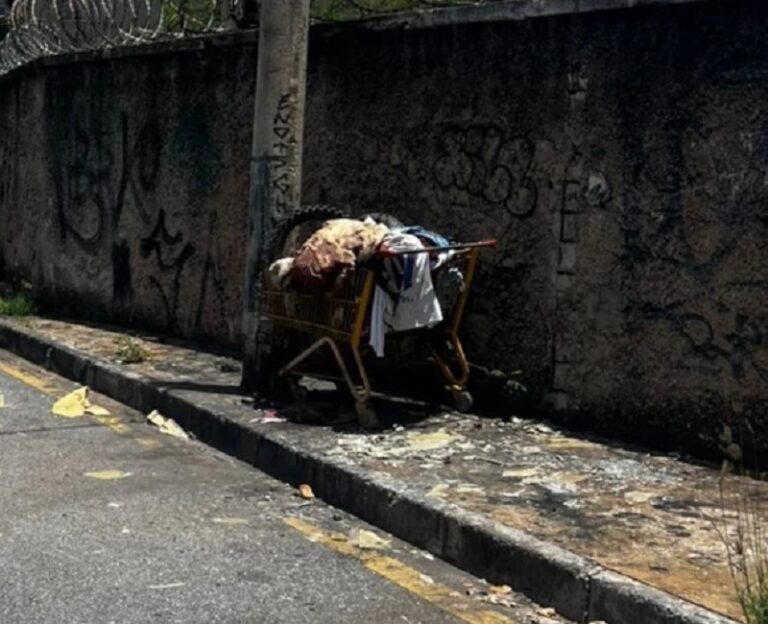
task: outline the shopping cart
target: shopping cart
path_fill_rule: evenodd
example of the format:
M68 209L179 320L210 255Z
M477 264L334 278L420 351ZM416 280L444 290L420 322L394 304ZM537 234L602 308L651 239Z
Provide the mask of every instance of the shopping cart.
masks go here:
M360 266L349 270L335 290L325 295L315 296L275 289L268 281L265 287L266 315L273 327L299 332L314 337L315 341L279 370L278 375L288 380L292 379L293 388L298 391L298 379L305 375L345 383L356 402L356 410L360 423L367 427L376 426L378 421L370 402L372 390L363 355L368 346L370 311L377 277L375 269ZM455 409L468 412L474 400L466 388L469 377L470 368L458 334L482 248L495 246L494 240L480 242L402 252L379 251L380 258L419 253L453 252L452 257L432 274L434 282L440 278L439 272L455 267L460 269L463 275L462 283L444 320L435 327L388 333L386 338L399 334L424 334L431 354L431 360L437 367L450 388ZM303 371L298 367L326 345L331 350L342 376ZM343 352L347 349L351 352L357 374L354 378Z

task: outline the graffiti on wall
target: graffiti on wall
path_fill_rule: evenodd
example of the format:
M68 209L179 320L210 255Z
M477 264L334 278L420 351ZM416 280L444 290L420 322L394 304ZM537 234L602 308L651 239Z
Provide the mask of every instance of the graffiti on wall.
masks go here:
M660 145L651 145L645 155L641 181L648 194L645 218L625 216L626 255L624 259L628 271L642 284L641 296L632 298L630 315L676 341L681 356L673 364L688 373L715 380L709 390L728 401L740 396L764 396L768 383L768 257L764 242L768 227L763 208L768 200L768 125L736 113L749 98L731 96L731 101L716 101L698 88L677 100L675 108ZM725 118L723 110L734 112Z
M169 232L166 223L166 212L161 208L158 213L158 221L151 233L141 240L141 257L151 259L155 265L156 271L149 275L148 279L161 298L166 317L171 324L178 317L179 296L181 291L182 275L186 264L195 253L195 247L185 240L180 232L173 233Z
M111 254L114 291L112 302L115 311L137 311L171 331L197 331L206 323L206 314L215 317L218 323L227 318L226 307L232 304L222 293L221 278L211 241L216 240L216 213L198 215L186 204L163 202L169 191L160 187L161 171L172 157L189 175L183 181L193 199L210 195L217 187L222 162L214 148L204 114L197 108L179 122L169 148L164 145L163 134L156 119L138 124L125 112L108 127L95 127L75 117L62 153L68 155L53 170L57 193L56 205L61 239L76 245L86 257ZM202 226L195 220L199 217L206 223Z
M157 179L162 145L160 132L156 122L147 122L132 139L130 117L125 112L119 116L117 127L105 129L90 127L75 117L65 152L69 155L63 162L54 166L53 174L57 197L56 202L61 240L73 240L86 254L110 253L112 257L114 291L113 300L117 307L126 307L131 299L132 281L129 242L120 237L120 224L126 203L131 202L144 222L152 218L145 204L146 197L154 188Z
M494 126L487 127L451 128L444 131L440 138L441 155L435 163L433 170L435 182L444 189L456 189L503 209L511 215L517 217L526 217L532 214L537 205L538 188L531 174L535 151L535 144L525 136L506 137L502 129Z

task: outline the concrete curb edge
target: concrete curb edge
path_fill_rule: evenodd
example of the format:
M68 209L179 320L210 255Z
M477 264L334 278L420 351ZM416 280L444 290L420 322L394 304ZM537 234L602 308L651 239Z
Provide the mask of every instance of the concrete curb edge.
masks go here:
M600 620L615 624L737 624L733 620L606 569L574 553L455 506L424 495L391 479L303 449L283 435L248 427L211 408L194 403L177 390L169 389L136 373L86 354L0 319L0 347L34 363L145 413L155 409L175 420L204 443L253 466L278 479L293 484L310 483L319 498L342 509L473 574L497 584L507 583L540 604L553 607L562 615L579 623Z

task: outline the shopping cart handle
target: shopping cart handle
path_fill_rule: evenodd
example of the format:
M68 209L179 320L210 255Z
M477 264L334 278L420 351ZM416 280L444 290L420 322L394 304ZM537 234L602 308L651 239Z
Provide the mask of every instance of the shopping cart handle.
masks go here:
M425 247L420 249L406 250L398 250L398 251L382 248L378 250L377 255L383 258L390 258L403 255L426 253L434 253L443 251L460 250L483 247L494 247L498 244L496 239L487 239L482 241L470 243L464 243L435 247Z

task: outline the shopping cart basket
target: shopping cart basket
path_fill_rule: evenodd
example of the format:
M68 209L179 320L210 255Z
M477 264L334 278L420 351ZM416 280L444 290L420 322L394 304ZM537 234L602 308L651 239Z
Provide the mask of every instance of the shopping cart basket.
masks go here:
M355 401L359 421L364 426L371 427L377 424L376 414L369 402L372 390L363 355L370 329L370 312L376 281L375 269L359 266L348 271L337 288L332 292L321 296L305 295L290 291L277 290L267 282L265 292L267 317L274 327L300 332L314 337L315 341L278 371L280 377L309 375L346 383ZM469 377L469 365L458 334L477 265L481 248L495 246L494 240L401 252L379 251L380 258L418 253L453 252L451 259L433 273L433 278L438 278L437 271L447 271L450 266L461 268L463 275L462 284L445 319L435 327L388 333L388 338L399 333L428 333L431 358L450 387L455 409L466 412L472 405L472 398L466 387ZM325 345L331 350L342 376L303 372L299 367ZM350 350L356 371L356 380L342 352ZM446 346L443 352L438 348L442 344Z

